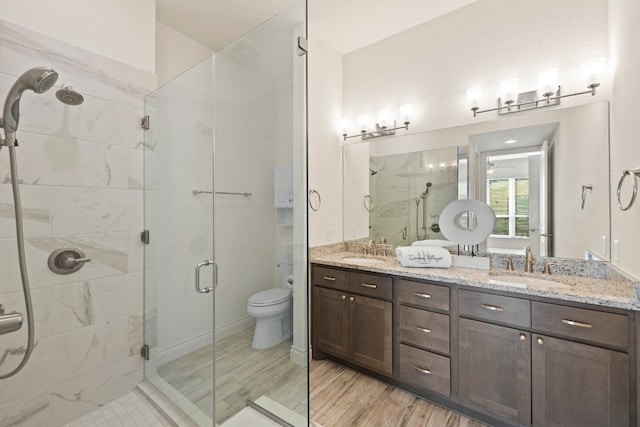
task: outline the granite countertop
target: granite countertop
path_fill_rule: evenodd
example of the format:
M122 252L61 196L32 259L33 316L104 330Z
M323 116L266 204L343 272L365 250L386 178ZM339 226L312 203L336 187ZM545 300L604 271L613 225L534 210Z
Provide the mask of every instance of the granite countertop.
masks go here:
M311 257L311 262L323 265L341 267L377 273L389 274L409 278L432 280L438 282L464 285L468 286L564 300L632 310L640 310L640 305L637 292L638 284L619 275L608 278L598 278L573 275L544 275L540 273L526 273L493 268L489 270L481 270L457 267L445 269L433 268L411 268L401 266L395 257L376 257L341 251L342 252L327 253ZM504 282L511 280L522 283L515 286ZM371 259L373 262L357 261L364 258ZM345 261L344 258L355 258L355 261Z

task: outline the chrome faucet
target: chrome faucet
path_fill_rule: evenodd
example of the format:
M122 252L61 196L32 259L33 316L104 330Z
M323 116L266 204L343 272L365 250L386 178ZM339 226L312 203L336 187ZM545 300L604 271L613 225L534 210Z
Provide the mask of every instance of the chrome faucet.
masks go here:
M533 271L533 256L530 247L526 247L525 260L525 267L524 272L532 273Z
M366 252L365 253L376 256L376 244L375 240L370 240L368 243Z

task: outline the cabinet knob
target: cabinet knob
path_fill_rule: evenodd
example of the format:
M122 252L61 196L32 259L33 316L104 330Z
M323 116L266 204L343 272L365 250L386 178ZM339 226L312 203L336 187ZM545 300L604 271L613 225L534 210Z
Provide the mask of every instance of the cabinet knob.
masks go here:
M538 337L537 339L537 343L541 345L544 344L544 340L542 338Z
M519 339L522 341L526 341L526 335L524 334L520 334Z
M352 296L349 298L352 303L355 299L355 298L356 297Z
M346 299L346 295L342 295L341 297L343 301L344 300Z

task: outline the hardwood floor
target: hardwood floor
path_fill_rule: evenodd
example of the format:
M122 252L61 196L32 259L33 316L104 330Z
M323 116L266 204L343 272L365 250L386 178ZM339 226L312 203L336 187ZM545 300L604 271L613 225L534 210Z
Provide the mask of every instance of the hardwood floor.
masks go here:
M347 368L328 360L320 361L312 360L310 364L310 411L312 419L311 425L317 427L397 426L416 427L481 427L486 426L479 422L416 397L402 390Z
M307 413L307 369L294 363L289 358L291 342L287 341L269 349L261 350L252 350L253 327L216 342L215 350L216 389L215 398L216 423L221 423L245 407L247 399L255 400L264 395L306 417ZM208 346L158 367L158 372L163 378L211 418L213 413L213 369L211 347Z

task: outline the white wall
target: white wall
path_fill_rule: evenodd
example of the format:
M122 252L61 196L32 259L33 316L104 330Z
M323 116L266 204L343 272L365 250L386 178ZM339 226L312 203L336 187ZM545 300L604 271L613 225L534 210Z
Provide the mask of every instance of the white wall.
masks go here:
M156 21L156 47L155 68L158 75L159 85L162 85L214 54L212 50L206 46L192 39L161 22Z
M40 33L146 71L155 72L155 16L156 4L155 0L58 0L54 1L32 0L0 0L0 7L3 19Z
M0 424L52 427L64 424L133 390L143 377L143 361L138 355L142 344L143 278L143 252L139 237L143 224L143 132L139 125L143 112L143 97L155 88L155 76L124 64L0 20L0 100L4 97L18 76L32 66L51 66L61 75L55 88L43 94L26 91L21 101L21 120L17 135L20 145L16 148L25 222L26 256L34 306L36 346L22 373L2 381L0 388ZM12 201L10 185L0 183L0 198L4 214L0 215L0 300L9 311L25 312L18 266ZM93 260L71 275L57 275L48 269L47 260L51 252L62 247L79 247ZM26 340L26 324L21 331L0 337L0 372L5 373L19 364ZM62 83L71 83L84 94L85 102L78 106L65 106L55 99L54 92ZM9 177L8 153L4 148L0 153L0 176Z
M609 132L608 126L602 126L609 114L607 103L599 103L575 109L565 109L561 111L561 119L554 143L553 152L554 163L553 178L553 216L555 223L553 236L555 255L570 258L584 258L584 251L588 250L603 259L609 259L609 211L602 208L607 205L609 198L608 184L609 171L607 160L609 148L606 143ZM593 185L593 189L586 194L584 209L580 209L582 185ZM603 236L606 240L603 249Z
M518 77L523 91L537 88L537 73L545 68L558 67L562 88L565 93L587 89L582 79L581 65L590 59L608 54L607 0L564 0L560 2L553 0L482 0L344 56L344 116L355 121L358 114L365 113L375 117L379 108L397 109L403 103L414 103L416 113L409 132L443 128L496 119L497 113L486 113L474 118L469 109L465 91L472 86L483 86L485 95L480 105L487 108L494 108L499 92L499 82L510 77ZM600 93L595 97L579 97L563 99L564 106L584 103L607 99L608 82L603 81Z
M342 241L343 236L342 162L341 139L336 131L338 119L342 117L343 69L343 58L316 34L310 32L309 39L308 76L309 116L308 153L309 162L308 181L310 190L314 189L320 193L322 203L318 211L309 210L309 247ZM313 20L313 2L309 5L310 20ZM312 203L316 203L315 197Z
M638 24L640 17L640 2L633 0L610 0L609 16L610 28L611 55L610 59L613 79L611 118L611 152L612 240L617 240L619 248L617 257L613 250L613 263L628 271L636 277L640 277L640 245L637 240L640 235L640 200L630 209L624 212L618 209L615 198L618 182L623 170L628 169L640 168L640 109L637 98L640 91L640 51L637 46L637 42L640 38L640 28ZM627 178L623 202L628 202L631 194L631 181Z

